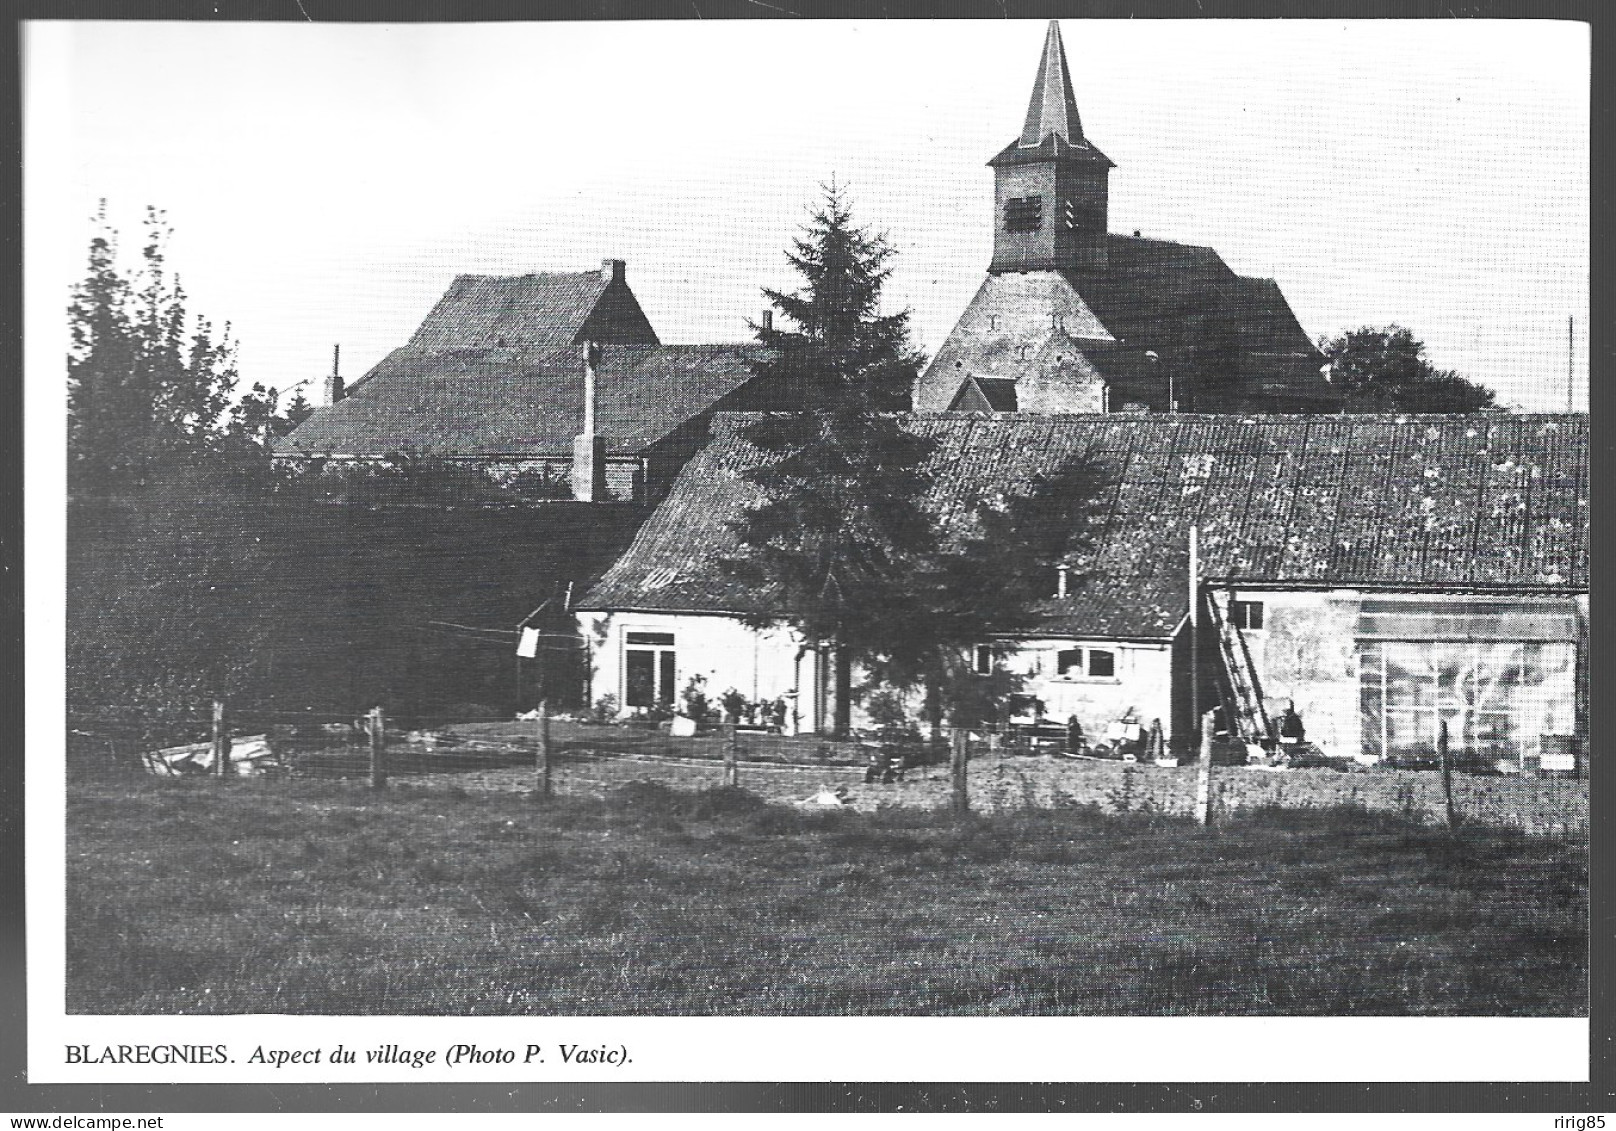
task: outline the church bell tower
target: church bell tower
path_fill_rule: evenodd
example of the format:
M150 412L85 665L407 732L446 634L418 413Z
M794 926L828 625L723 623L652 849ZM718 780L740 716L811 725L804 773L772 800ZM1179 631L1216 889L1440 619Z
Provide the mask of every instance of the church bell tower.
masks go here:
M1104 270L1107 264L1108 174L1114 163L1084 138L1058 24L1051 20L1022 134L988 163L995 171L994 251L989 273L1061 270L1084 272Z

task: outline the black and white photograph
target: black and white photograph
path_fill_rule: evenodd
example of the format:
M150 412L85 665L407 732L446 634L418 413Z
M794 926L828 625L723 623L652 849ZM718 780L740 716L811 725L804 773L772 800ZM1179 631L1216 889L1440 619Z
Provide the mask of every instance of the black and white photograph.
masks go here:
M302 22L32 20L23 24L27 482L30 1070L46 1082L823 1080L1588 1080L1590 1003L1590 26L1573 20L744 20L403 23L321 21ZM1264 1020L1226 1040L1184 1039L1188 1019Z

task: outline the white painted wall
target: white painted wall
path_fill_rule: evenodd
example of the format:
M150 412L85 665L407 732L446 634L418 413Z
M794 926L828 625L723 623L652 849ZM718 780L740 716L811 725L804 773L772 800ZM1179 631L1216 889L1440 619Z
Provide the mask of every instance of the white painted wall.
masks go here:
M1000 663L1004 670L1023 676L1022 693L1036 695L1044 702L1046 717L1062 723L1075 714L1088 737L1102 737L1107 727L1131 708L1142 725L1148 728L1154 719L1160 719L1164 736L1171 738L1172 713L1171 708L1172 674L1169 644L1146 644L1072 638L1024 641L1002 656ZM1058 652L1074 648L1110 650L1114 657L1114 676L1109 678L1058 674Z
M1243 631L1258 676L1265 707L1271 718L1277 718L1292 701L1304 724L1308 739L1331 755L1356 757L1361 749L1361 712L1356 631L1361 595L1356 591L1240 591L1234 598L1264 603L1264 629ZM1217 646L1209 640L1209 652Z
M625 644L629 632L665 633L674 635L675 669L675 702L694 675L705 677L705 694L715 703L732 687L752 701L782 698L796 704L795 721L799 730L809 732L819 729L815 692L819 660L813 652L803 652L799 636L787 629L754 630L736 618L716 615L628 612L615 613L579 612L580 629L589 650L590 703L608 694L615 696L621 708L627 702Z

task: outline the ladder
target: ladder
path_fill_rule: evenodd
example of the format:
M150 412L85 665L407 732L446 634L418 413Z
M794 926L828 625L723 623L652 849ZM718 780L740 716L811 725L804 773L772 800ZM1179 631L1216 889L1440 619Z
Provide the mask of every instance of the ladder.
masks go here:
M1208 604L1211 620L1217 635L1228 689L1230 693L1231 724L1251 753L1253 746L1264 747L1272 740L1271 725L1262 701L1255 669L1247 643L1239 627L1229 618L1229 595L1210 591Z

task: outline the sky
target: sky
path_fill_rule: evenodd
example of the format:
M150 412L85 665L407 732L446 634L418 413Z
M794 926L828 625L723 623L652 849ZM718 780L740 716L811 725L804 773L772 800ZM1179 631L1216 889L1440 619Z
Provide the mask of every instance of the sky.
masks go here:
M168 250L196 312L233 328L244 381L305 388L317 404L336 342L350 381L404 343L456 274L590 269L607 257L626 259L629 282L664 342L742 341L765 304L760 288L796 285L784 254L827 180L848 188L857 221L885 233L896 250L886 308L910 310L917 344L934 354L985 275L991 247L992 156L1020 133L1045 33L1044 22L756 22L371 25L55 22L24 26L25 295L31 332L67 337L61 313L84 266L97 202L103 198L132 263L146 205L162 208L175 232ZM1589 34L1585 25L1542 21L1063 21L1062 28L1085 134L1112 158L1110 230L1213 246L1238 273L1276 278L1310 337L1396 321L1424 339L1431 361L1492 387L1505 405L1555 412L1571 406L1586 409L1589 248Z

